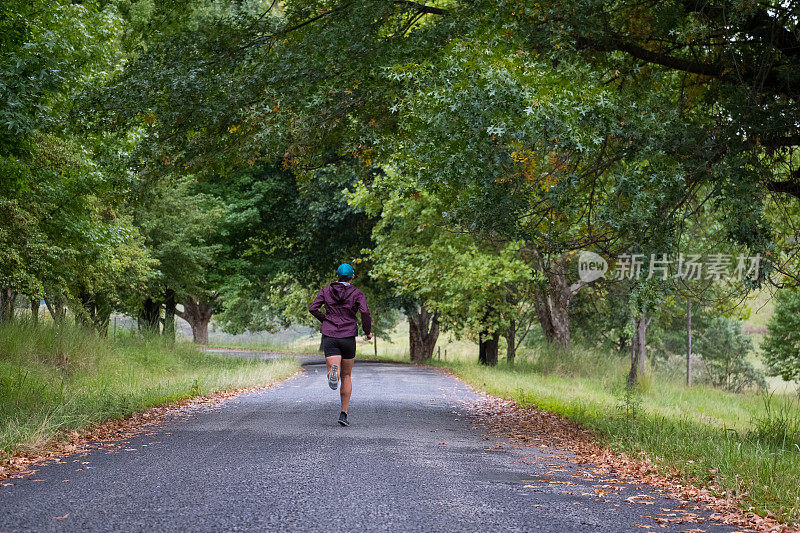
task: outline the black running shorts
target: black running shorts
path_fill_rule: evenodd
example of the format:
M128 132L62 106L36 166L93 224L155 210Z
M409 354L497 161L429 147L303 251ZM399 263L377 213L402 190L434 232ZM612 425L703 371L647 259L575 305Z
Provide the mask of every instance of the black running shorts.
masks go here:
M343 359L351 359L355 358L356 350L356 343L355 336L351 337L340 338L330 337L323 334L322 337L322 345L325 356L336 356L341 355Z

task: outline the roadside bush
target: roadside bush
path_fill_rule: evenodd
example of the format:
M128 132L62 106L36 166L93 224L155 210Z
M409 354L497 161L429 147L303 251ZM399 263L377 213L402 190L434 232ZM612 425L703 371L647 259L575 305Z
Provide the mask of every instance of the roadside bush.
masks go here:
M695 346L705 365L705 379L715 387L720 387L732 392L741 392L749 388L766 388L766 382L763 372L755 368L746 358L753 349L752 341L742 332L740 322L723 317L715 317L709 324L702 335L698 336Z
M800 381L800 290L782 290L777 293L774 314L767 323L768 332L761 346L764 361L768 375L781 377L787 381Z

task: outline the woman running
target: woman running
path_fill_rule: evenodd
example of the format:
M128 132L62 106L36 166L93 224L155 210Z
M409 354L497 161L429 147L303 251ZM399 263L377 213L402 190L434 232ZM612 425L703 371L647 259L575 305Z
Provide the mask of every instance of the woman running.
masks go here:
M341 264L337 270L338 281L321 289L309 308L310 313L321 322L322 346L326 359L328 383L331 389L335 390L341 377L340 397L341 401L341 411L338 421L341 426L348 426L347 412L352 389L351 376L356 350L356 336L359 332L355 313L360 312L363 331L367 340L372 339L370 314L363 292L352 285L354 270L350 264ZM319 310L324 304L325 314Z

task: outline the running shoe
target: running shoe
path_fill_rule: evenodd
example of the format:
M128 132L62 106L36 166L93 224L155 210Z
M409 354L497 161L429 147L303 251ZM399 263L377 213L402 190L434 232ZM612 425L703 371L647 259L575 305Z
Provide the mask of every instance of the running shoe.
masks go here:
M338 387L339 378L338 374L339 366L334 364L331 367L330 371L328 375L328 384L331 389L336 390Z
M345 412L341 412L339 417L338 422L341 426L349 426L349 421L348 423L347 415Z

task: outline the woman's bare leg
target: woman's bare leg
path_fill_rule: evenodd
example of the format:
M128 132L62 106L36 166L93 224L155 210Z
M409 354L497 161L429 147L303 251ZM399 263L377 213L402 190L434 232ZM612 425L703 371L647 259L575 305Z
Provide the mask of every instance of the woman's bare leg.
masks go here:
M333 364L337 365L340 369L339 373L341 377L341 365L342 359L341 355L334 355L332 356L326 356L326 376L330 374L331 367Z
M341 383L340 387L341 411L347 413L352 390L351 373L355 359L341 359L340 375Z

